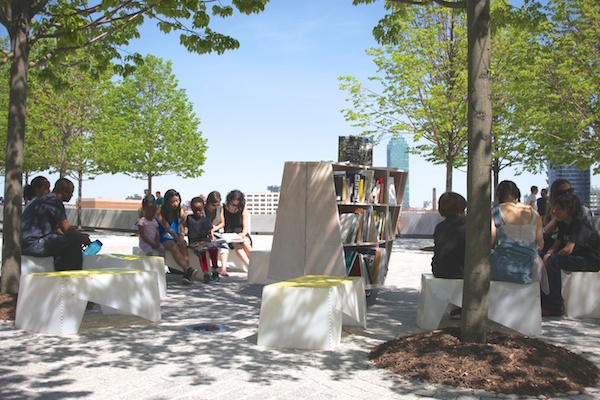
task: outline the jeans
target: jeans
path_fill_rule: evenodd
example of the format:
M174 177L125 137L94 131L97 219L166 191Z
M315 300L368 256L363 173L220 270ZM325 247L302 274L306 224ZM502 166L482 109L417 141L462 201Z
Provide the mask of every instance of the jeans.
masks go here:
M549 285L549 294L541 293L542 305L563 305L562 290L562 283L561 270L574 271L590 271L595 270L594 263L585 257L568 255L555 254L551 254L548 258L545 265L548 277Z
M67 236L52 233L40 239L23 250L22 254L38 257L44 257L53 256L54 260L54 266L56 271L74 270L81 270L83 258L82 253L82 241L80 235L71 235Z

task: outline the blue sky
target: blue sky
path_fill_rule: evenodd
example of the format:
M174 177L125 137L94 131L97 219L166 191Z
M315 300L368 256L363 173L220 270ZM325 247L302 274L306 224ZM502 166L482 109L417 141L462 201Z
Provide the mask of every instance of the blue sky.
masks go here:
M345 92L339 91L337 76L352 75L364 82L377 71L364 49L377 45L370 32L384 14L383 2L367 5L353 6L351 0L302 1L270 0L264 12L248 16L243 15L211 21L211 29L232 36L241 41L240 49L222 54L197 55L184 51L176 34L164 35L154 26L147 23L141 31L142 38L131 43L130 50L145 54L151 54L173 62L173 70L181 87L185 89L201 122L200 130L209 143L203 175L194 179L185 179L172 175L153 178L153 190L177 189L185 200L217 189L224 197L232 188L248 192L265 191L268 185L280 185L285 161L336 161L338 136L357 135L361 132L345 121L340 110L347 107ZM427 164L417 156L410 155L410 205L419 207L432 198L432 189L436 187L438 197L445 189L445 167ZM82 196L120 199L143 192L147 182L120 175L105 175L84 183ZM506 171L500 179L513 179L525 195L531 185L545 186L545 176L524 175L517 177ZM386 140L374 149L374 166L386 166ZM454 190L466 195L466 172L454 171ZM599 185L597 176L592 182Z

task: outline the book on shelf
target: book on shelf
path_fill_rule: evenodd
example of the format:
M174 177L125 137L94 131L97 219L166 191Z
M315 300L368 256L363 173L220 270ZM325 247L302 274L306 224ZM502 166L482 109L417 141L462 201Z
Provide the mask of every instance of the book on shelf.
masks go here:
M392 181L389 182L388 189L388 204L397 204L396 191L395 184L392 179Z
M237 233L215 233L215 237L216 237L223 240L228 243L243 243L244 239Z
M365 284L383 284L387 273L386 256L386 248L369 248L365 247L348 251L345 258L347 275L350 276L362 276L365 280Z
M341 233L342 243L350 243L354 234L354 230L358 216L358 214L352 212L343 213L339 214Z
M335 171L333 175L335 188L336 198L337 202L347 201L347 197L345 193L346 189L346 176L345 172L341 171Z

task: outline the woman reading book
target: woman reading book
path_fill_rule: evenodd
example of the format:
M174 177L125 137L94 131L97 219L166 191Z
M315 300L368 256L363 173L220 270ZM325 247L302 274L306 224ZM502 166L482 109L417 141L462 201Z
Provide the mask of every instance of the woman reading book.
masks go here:
M244 241L240 243L230 243L229 248L235 251L244 264L248 267L250 254L252 247L252 241L248 231L249 217L247 210L245 208L245 198L242 192L238 190L231 190L226 197L226 202L222 207L221 222L223 225L225 233L238 233ZM228 276L227 269L228 250L224 250L221 254L222 269L220 274L223 276Z

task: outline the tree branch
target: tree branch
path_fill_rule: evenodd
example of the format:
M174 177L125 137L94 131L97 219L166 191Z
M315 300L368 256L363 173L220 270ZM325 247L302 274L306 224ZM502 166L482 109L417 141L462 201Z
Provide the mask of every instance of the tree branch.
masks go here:
M443 7L457 9L466 9L466 0L455 1L447 0L388 0L389 2L394 3L399 3L413 5L425 5L433 3L437 4Z

